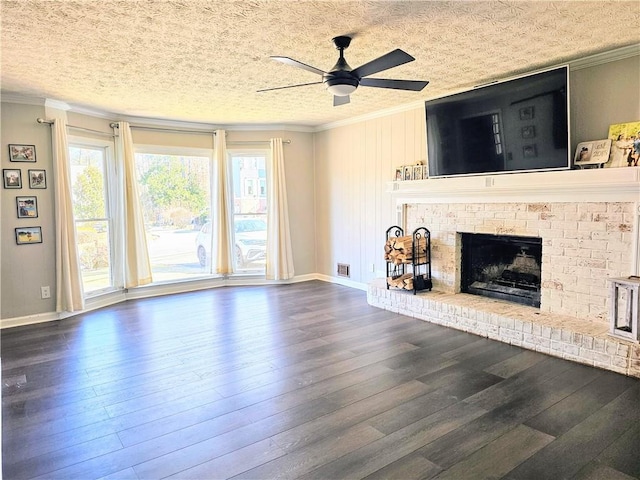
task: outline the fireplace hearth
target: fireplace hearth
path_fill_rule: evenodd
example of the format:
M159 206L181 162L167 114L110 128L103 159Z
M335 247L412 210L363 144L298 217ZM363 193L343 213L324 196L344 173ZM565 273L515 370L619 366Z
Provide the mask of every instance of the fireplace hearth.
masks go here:
M541 295L541 271L542 243L541 238L500 235L462 233L461 286L461 292L496 298L539 308Z

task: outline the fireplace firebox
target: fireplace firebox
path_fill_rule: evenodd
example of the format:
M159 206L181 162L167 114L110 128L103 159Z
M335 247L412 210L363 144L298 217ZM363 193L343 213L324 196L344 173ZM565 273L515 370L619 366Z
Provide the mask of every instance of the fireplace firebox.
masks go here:
M474 294L511 301L517 303L540 308L541 267L542 245L541 238L501 235L462 233L461 288L462 292Z

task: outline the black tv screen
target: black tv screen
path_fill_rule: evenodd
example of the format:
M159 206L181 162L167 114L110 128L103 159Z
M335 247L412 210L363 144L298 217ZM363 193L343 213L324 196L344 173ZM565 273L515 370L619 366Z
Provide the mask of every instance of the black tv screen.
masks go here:
M568 88L568 67L564 66L550 70L480 87L473 90L425 102L426 113L429 177L438 177L459 175L488 174L546 169L568 169L571 165L571 157L569 153Z

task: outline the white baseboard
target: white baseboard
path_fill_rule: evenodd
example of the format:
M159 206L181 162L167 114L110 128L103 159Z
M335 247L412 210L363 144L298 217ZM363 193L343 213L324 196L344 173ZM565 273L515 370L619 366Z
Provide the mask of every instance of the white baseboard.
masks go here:
M316 277L318 279L326 282L338 284L352 288L367 291L367 284L353 281L339 277L325 275L321 274L317 274Z

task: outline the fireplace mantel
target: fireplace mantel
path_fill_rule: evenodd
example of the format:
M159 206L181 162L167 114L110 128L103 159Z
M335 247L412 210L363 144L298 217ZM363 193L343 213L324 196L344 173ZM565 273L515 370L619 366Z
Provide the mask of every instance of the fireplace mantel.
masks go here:
M546 202L640 202L640 166L627 168L612 168L552 171L440 178L433 178L422 180L389 182L387 190L392 195L396 205L423 203L465 203Z

